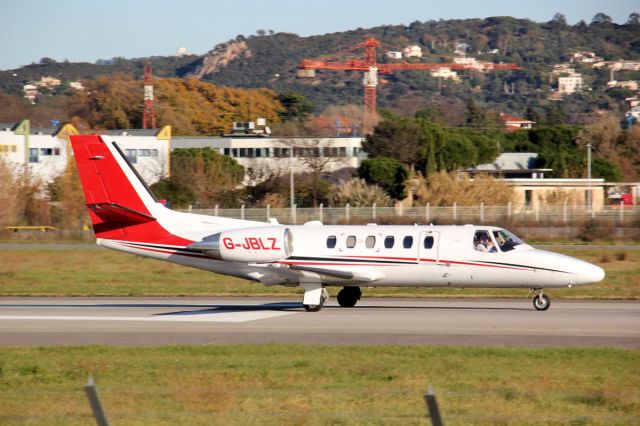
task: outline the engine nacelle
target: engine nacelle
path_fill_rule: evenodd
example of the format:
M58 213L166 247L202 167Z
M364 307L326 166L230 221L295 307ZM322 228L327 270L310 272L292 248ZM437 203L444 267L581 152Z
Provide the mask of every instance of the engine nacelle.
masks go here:
M292 249L292 234L287 227L268 227L248 228L225 231L205 237L202 241L190 244L188 248L194 250L199 250L217 259L228 261L268 263L284 259L290 256Z

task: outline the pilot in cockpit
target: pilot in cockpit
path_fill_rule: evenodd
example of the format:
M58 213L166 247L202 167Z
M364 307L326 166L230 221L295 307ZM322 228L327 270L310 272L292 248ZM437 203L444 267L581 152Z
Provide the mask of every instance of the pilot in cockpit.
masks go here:
M475 235L474 242L474 246L477 251L488 252L493 253L498 252L494 244L487 231L477 231Z

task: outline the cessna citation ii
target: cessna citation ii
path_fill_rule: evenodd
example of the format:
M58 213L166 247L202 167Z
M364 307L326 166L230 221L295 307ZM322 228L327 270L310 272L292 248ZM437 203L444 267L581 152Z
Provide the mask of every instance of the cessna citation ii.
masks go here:
M604 277L603 268L565 255L534 249L505 229L492 226L404 226L352 225L326 226L316 221L296 226L210 216L172 211L157 200L115 141L99 135L70 136L84 193L98 244L108 248L259 282L267 286L278 285L301 287L304 291L303 304L306 311L319 311L328 299L327 286L341 286L337 299L341 307L353 307L361 297L361 286L522 288L538 292L533 301L534 309L544 312L551 304L543 289L577 286L601 281Z

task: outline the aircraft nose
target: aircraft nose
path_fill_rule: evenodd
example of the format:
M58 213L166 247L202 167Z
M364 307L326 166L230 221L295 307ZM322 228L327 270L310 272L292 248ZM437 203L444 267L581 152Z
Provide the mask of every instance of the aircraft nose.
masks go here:
M600 267L596 265L586 262L581 262L580 268L578 270L578 280L577 284L586 284L599 282L603 280L605 276L605 271Z

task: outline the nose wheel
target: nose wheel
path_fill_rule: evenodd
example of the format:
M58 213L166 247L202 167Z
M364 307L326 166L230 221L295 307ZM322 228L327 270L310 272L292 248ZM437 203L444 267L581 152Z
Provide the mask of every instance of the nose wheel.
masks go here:
M550 306L550 301L548 297L543 294L543 289L539 289L539 294L534 297L533 300L533 304L534 308L538 311L546 311Z

